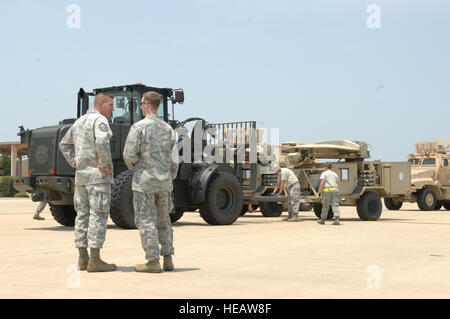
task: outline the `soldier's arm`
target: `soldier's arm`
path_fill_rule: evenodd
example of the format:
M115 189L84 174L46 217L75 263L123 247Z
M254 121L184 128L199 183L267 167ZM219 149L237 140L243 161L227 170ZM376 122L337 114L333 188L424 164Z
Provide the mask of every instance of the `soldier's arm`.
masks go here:
M176 144L176 136L174 131L172 129L172 144L171 163L171 172L172 180L176 180L174 179L176 178L179 165L179 153L178 148Z
M95 149L97 153L99 158L99 162L98 167L99 167L107 171L111 170L110 164L112 161L110 146L110 142L112 135L112 133L106 118L100 118L96 120L94 125L95 145Z
M325 181L325 179L321 179L321 181L318 192L320 193L322 191L324 187Z
M284 188L286 183L286 180L281 180L280 184L280 188L279 188L281 192Z
M129 170L134 170L139 161L140 146L141 142L139 133L136 129L134 124L130 129L128 134L126 140L123 153L123 158L125 163Z
M62 140L61 140L59 144L59 148L61 152L71 167L76 168L75 154L75 150L73 136L73 130L74 126L72 126L66 133Z

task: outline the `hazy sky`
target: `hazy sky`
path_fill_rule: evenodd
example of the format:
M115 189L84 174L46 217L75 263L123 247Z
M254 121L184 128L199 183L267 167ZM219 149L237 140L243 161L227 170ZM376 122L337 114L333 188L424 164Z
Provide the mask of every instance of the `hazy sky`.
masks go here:
M372 1L354 0L304 1L292 0L100 1L2 1L0 5L1 56L0 63L1 112L0 141L17 141L18 124L30 128L57 124L61 119L76 117L76 93L80 87L90 90L101 87L141 82L149 86L184 88L186 102L175 109L175 119L200 116L211 122L256 120L259 127L280 129L280 141L311 141L345 139L367 141L372 147L372 158L380 157L386 161L402 161L414 150L413 142L450 138L450 2L434 0L421 1L407 0ZM69 4L77 4L80 9L80 28L68 28ZM366 12L370 4L376 4L380 10L380 28L368 28L374 11Z

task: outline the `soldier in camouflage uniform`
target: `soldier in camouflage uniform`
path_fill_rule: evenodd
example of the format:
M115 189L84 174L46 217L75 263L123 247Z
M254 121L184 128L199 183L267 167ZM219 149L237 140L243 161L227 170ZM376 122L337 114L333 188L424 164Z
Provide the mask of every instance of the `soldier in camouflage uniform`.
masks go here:
M276 186L274 190L274 195L282 191L285 186L288 191L288 217L283 219L283 221L295 221L298 219L298 215L300 202L300 196L301 188L298 179L295 175L293 171L287 168L283 168L276 164L274 166L277 170L278 178Z
M340 195L337 184L339 180L339 178L337 174L331 170L333 164L329 163L325 163L325 170L320 177L321 183L319 187L319 191L322 195L322 208L321 217L318 221L319 224L325 224L330 206L331 206L333 212L334 218L333 225L340 225L339 207L340 199Z
M172 259L174 253L172 228L169 214L173 207L171 192L173 188L173 181L176 177L178 166L178 153L171 154L176 142L174 130L169 125L158 117L157 113L160 102L160 95L155 92L147 92L142 96L141 107L144 119L133 124L129 131L124 148L123 157L128 169L134 170L132 180L133 200L136 225L140 233L142 246L146 254L147 264L139 264L135 266L135 271L157 273L162 271L158 255L164 256L163 268L166 272L174 270Z
M80 254L78 263L80 270L86 270L90 272L97 272L112 271L116 269L116 264L108 264L100 259L100 251L105 240L108 216L110 207L111 187L113 183L111 151L110 150L110 141L112 134L107 118L113 112L113 98L110 94L100 93L95 96L94 108L78 119L67 132L59 144L60 150L70 165L76 169L75 180L74 204L77 215L75 222L75 247L78 248ZM86 248L90 247L90 257Z

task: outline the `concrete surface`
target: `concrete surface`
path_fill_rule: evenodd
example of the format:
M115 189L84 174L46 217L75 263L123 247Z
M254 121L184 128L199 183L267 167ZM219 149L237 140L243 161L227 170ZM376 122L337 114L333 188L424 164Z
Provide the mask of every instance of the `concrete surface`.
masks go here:
M110 273L91 273L74 271L78 253L73 246L73 229L61 226L51 217L48 206L42 215L47 220L37 221L31 218L37 205L28 199L0 199L0 298L450 298L450 211L420 212L415 204L407 204L398 212L384 210L380 221L374 222L359 221L354 207L341 207L342 226L316 224L313 212L302 212L300 221L292 223L281 222L281 218L265 218L258 212L246 215L230 226L211 226L206 224L197 213L186 213L174 227L175 250L174 263L177 271L159 274L135 273L132 266L145 261L137 230L121 230L109 221L106 242L102 254L104 260L118 264L118 270Z

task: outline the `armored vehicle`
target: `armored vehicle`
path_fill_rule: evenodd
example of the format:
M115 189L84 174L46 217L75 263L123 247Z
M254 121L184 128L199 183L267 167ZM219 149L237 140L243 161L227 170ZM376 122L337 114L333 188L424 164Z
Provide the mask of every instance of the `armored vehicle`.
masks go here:
M140 84L129 85L100 88L87 93L80 88L77 99L77 118L85 114L89 108L93 108L93 100L96 93L105 92L114 96L114 111L108 119L113 135L111 142L111 153L113 162L114 180L112 187L112 194L110 216L114 223L121 228L135 228L131 183L132 172L127 169L122 157L125 142L130 126L143 118L140 107L141 96L144 92L153 91L161 95L161 103L158 113L159 117L170 124L178 132L185 132L190 124L195 123L191 134L178 134L180 162L178 173L174 183L173 197L175 206L171 214L171 219L174 223L187 211L195 211L199 209L201 217L209 224L218 225L232 224L239 216L244 206L244 202L248 203L251 196L268 194L259 162L247 163L238 160L238 153L250 147L250 140L255 139L256 121L211 124L200 118L191 118L180 122L174 119L174 104L184 102L184 94L181 89L159 88L151 87ZM66 226L73 226L76 215L73 205L74 179L75 171L66 161L59 149L58 144L64 135L76 119L65 119L57 125L28 130L21 127L19 134L22 142L29 145L29 175L16 178L14 186L16 190L32 193L32 201L49 201L51 212L56 221ZM209 159L220 146L226 145L222 150L231 151L233 160L228 162ZM238 143L237 138L241 132L246 132L245 143ZM172 119L169 113L169 103L172 104ZM204 152L213 149L209 154ZM191 143L195 140L201 143Z
M450 168L449 164L450 158L450 139L445 146L444 140L439 140L435 142L421 142L415 143L415 148L416 154L408 154L408 161L411 165L411 193L404 196L385 198L385 206L391 210L397 210L401 208L403 202L417 202L419 209L424 211L439 210L443 205L445 209L450 210Z
M325 170L325 163L319 160L325 159L337 162L332 162L332 169L340 178L339 188L342 206L356 206L358 216L365 221L374 221L380 218L382 211L381 197L403 196L411 191L410 178L410 164L405 162L394 162L366 161L371 157L367 143L358 141L341 140L339 141L327 141L311 143L290 142L282 144L282 151L285 157L286 166L294 171L300 181L302 192L302 200L307 203L312 203L315 215L320 218L322 207L318 191L321 173ZM332 218L333 214L330 207L328 218Z

